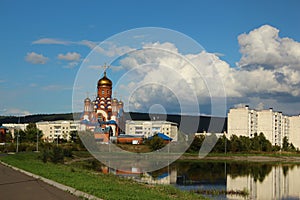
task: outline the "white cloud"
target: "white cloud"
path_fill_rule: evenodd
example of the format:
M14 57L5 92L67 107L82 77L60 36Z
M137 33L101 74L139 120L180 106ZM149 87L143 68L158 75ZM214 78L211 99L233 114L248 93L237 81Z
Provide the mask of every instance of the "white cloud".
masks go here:
M61 85L57 85L53 84L52 85L48 85L41 88L44 90L49 91L58 91L67 90L71 90L74 88L72 87L65 86Z
M295 106L294 102L298 102L300 97L300 43L288 38L282 38L278 36L279 30L268 25L265 25L248 33L241 34L238 38L242 55L237 67L232 67L215 53L209 53L204 51L197 54L181 55L174 44L168 43L161 43L145 44L142 50L132 52L120 60L120 66L127 70L130 75L124 77L125 81L120 80L120 90L127 91L131 91L130 104L131 102L131 109L147 109L147 105L151 105L156 104L159 96L159 102L165 105L170 105L179 97L185 99L185 105L180 105L183 107L195 102L189 99L193 90L200 101L205 104L209 100L211 95L215 97L222 93L224 87L227 97L227 101L230 106L242 102L256 108L273 107L283 108L289 111L293 110L286 105ZM154 82L161 84L164 88L157 88L155 84L152 86L146 85ZM185 59L190 60L195 66L188 64ZM138 88L145 85L143 90ZM171 87L171 92L166 89Z
M30 52L32 53L27 53L26 57L25 58L26 61L33 64L46 64L46 63L49 59L41 54L38 54L34 52Z
M54 45L52 44L61 45L74 45L85 46L92 50L93 50L101 54L103 54L107 56L112 57L117 55L121 55L125 52L132 50L134 50L127 46L117 46L116 44L109 42L104 43L100 46L98 46L99 44L99 42L92 41L88 40L75 41L63 40L51 38L42 38L40 39L32 42L32 44L33 44Z
M51 38L43 38L32 42L32 44L54 44L65 45L72 44L70 43L72 42L63 40Z
M104 67L100 65L91 65L86 68L97 70L104 70Z
M64 68L71 69L72 69L79 64L77 63L79 62L74 61L73 62L69 62L68 64L64 66Z
M276 28L269 25L264 25L247 33L242 34L238 37L238 41L240 46L240 52L242 53L242 57L238 64L241 67L245 67L251 65L262 65L266 67L274 69L279 68L285 65L295 69L300 69L300 43L295 41L290 38L281 38L279 35L279 30Z
M79 53L75 52L69 52L65 54L60 54L56 57L61 60L74 61L79 61L81 57L81 55Z
M35 87L39 86L35 83L32 83L28 85L31 87Z
M20 109L18 108L8 108L10 109L6 109L2 110L2 111L1 115L10 116L19 116L29 115L33 114L29 112L30 111Z

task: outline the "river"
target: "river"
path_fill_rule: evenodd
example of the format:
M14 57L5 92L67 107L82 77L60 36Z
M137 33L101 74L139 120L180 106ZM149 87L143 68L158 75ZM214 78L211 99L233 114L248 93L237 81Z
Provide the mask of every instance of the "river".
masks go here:
M138 181L145 182L152 184L169 184L182 190L215 191L215 196L207 196L216 199L256 199L260 200L279 199L300 199L300 165L294 164L263 163L245 162L227 162L205 161L185 161L179 160L164 168L153 172L144 173L140 173L139 169L134 167L130 171L124 172L116 170L111 170L111 173L121 176L129 176ZM247 192L247 197L240 194L235 194L241 192ZM225 193L230 191L234 194ZM219 193L218 191L224 191Z

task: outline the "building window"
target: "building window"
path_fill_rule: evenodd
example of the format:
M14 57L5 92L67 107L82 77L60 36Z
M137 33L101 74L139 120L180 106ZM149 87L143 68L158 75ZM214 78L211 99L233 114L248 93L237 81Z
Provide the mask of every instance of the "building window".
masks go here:
M104 90L102 90L102 94L104 94Z

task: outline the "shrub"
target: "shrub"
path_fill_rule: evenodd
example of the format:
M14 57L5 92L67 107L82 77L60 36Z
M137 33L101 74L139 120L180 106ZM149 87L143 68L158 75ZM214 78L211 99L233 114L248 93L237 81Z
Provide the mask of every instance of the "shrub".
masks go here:
M62 148L60 147L55 146L52 149L51 153L50 151L50 160L54 163L64 163L64 153Z

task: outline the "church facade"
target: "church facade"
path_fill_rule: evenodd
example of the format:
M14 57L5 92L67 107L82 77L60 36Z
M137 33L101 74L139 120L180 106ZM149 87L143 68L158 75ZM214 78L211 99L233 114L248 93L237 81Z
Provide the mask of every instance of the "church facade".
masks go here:
M94 132L96 141L104 142L108 142L110 137L112 136L116 137L120 134L121 130L119 124L122 119L123 111L123 103L122 101L112 97L112 88L113 84L111 80L106 76L106 69L102 78L98 80L97 87L97 91L96 98L93 100L87 97L84 101L84 111L81 117L81 130L89 130Z

